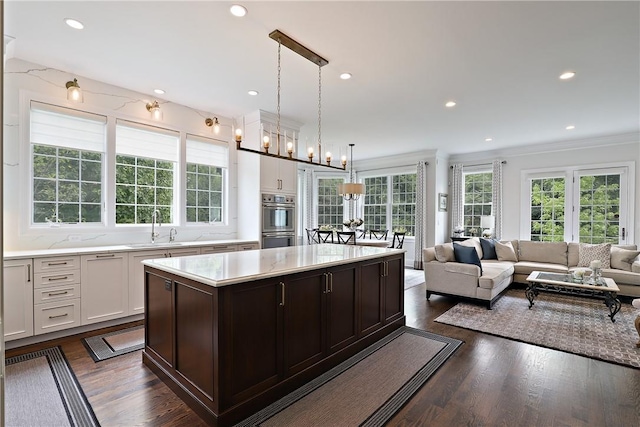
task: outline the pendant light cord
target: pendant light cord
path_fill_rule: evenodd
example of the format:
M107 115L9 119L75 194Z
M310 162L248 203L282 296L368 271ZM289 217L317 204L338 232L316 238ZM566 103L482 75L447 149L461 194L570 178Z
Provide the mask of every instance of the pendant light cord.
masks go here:
M322 161L321 138L321 96L322 84L321 69L321 65L318 68L318 162L321 163Z
M276 128L277 134L277 143L276 141L277 149L277 154L280 155L280 129L281 109L280 105L281 83L281 41L282 40L278 39L278 45L277 68L277 130Z

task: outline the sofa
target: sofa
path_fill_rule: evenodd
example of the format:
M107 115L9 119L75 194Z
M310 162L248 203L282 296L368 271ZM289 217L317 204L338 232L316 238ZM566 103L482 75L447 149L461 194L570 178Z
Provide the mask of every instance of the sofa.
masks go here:
M640 253L635 245L593 245L570 242L542 242L521 240L499 241L474 237L461 242L443 244L423 249L427 301L432 294L461 297L481 301L490 309L496 301L513 282L525 284L529 274L533 271L568 273L583 267L588 267L593 259L602 260L602 276L614 279L620 290L619 295L640 298ZM479 262L474 259L473 249L477 254ZM465 254L470 254L472 259L464 259ZM460 261L455 257L462 253Z

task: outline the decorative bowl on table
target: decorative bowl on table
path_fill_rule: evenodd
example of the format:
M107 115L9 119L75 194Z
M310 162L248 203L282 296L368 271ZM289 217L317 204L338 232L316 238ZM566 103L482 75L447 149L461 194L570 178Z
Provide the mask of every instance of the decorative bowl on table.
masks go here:
M583 283L587 281L593 271L589 268L578 268L574 270L573 270L571 274L574 281L578 283Z

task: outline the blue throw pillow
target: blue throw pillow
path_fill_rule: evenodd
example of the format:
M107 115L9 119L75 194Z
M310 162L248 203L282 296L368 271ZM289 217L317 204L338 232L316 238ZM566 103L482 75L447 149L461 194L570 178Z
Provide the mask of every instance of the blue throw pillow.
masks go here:
M481 238L480 241L483 253L483 255L482 259L498 259L495 249L495 242L497 242L493 239L489 239Z
M477 265L480 269L480 275L483 274L482 270L482 266L477 252L475 247L464 246L455 242L453 243L454 251L454 255L457 262L461 263L472 264Z

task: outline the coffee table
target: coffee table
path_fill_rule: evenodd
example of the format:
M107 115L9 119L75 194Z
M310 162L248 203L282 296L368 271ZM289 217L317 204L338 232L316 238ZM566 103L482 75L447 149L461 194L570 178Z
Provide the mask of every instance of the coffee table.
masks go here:
M547 272L533 271L527 278L528 285L525 291L525 295L529 301L529 310L534 304L534 299L538 294L540 289L547 291L566 294L597 297L603 299L610 312L609 316L612 322L615 322L614 316L620 311L621 303L617 296L619 289L614 280L609 278L601 278L598 283L577 281L571 274L553 273Z

